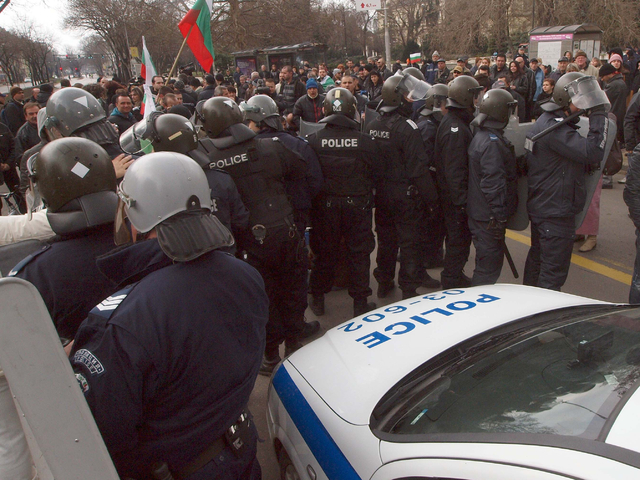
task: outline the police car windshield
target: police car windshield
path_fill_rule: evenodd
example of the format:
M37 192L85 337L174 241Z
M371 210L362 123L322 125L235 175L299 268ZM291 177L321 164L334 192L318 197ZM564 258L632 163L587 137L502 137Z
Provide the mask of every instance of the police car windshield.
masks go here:
M563 320L540 327L516 330L490 337L458 354L456 358L419 380L413 379L412 386L394 406L378 428L382 432L403 435L450 433L527 433L563 435L597 439L602 430L608 426L616 406L634 391L634 386L640 378L640 308L609 307L604 313L600 307L587 314L581 306L579 317L562 315Z

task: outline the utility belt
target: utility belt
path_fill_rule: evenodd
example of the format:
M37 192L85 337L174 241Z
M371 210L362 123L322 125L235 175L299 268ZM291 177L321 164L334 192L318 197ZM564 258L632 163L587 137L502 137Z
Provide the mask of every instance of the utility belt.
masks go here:
M159 480L181 480L187 478L201 469L208 463L215 458L227 447L238 457L242 455L252 440L253 435L251 426L252 424L252 417L248 409L244 409L236 421L227 429L223 435L214 441L199 455L178 471L171 472L165 462L154 465L151 478Z
M276 230L287 228L289 237L294 238L298 233L293 215L289 215L286 217L273 223L261 224L259 223L252 226L250 229L253 236L258 243L262 245L268 234Z
M391 182L387 182L383 185L382 192L385 195L390 199L395 200L403 200L415 198L418 198L420 192L416 186L405 181L403 182L393 183Z
M371 193L366 195L350 196L338 196L328 195L319 199L319 206L326 208L341 207L360 209L365 210L371 208L373 203Z

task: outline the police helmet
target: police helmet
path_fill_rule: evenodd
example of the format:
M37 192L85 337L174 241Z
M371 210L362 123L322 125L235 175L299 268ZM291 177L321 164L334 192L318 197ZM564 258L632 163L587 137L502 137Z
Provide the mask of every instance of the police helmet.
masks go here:
M171 152L157 152L142 157L131 165L118 188L119 205L116 223L116 243L121 244L127 241L125 215L138 232L146 233L156 228L158 241L165 254L176 261L189 261L213 249L234 244L232 235L211 212L210 188L204 171L194 160L182 154Z
M243 122L243 115L238 106L233 100L226 97L212 97L206 101L202 107L202 115L204 120L203 124L208 136L212 138L216 138L225 130L231 126Z
M420 112L421 115L426 116L430 115L435 112L439 112L441 105L445 104L448 97L448 89L447 85L441 84L434 84L427 92L424 106Z
M382 98L382 102L379 110L386 112L390 112L395 110L402 105L404 99L403 94L398 88L398 86L403 77L394 75L388 78L383 85L381 94Z
M408 67L403 70L405 73L410 75L420 80L424 81L425 79L424 75L423 74L418 68L414 67Z
M168 151L180 153L186 153L197 148L198 144L198 137L194 126L189 120L180 115L170 113L152 112L147 118L142 120L131 127L120 136L120 145L123 151L130 154L141 154L150 144L154 151Z
M33 179L38 186L41 195L45 202L49 211L54 213L62 209L67 203L82 196L105 191L115 192L116 186L116 177L111 159L107 153L100 145L87 139L76 137L70 137L53 141L46 144L39 153L35 160Z
M517 103L508 91L501 89L492 89L485 93L480 102L478 109L478 114L474 120L474 125L492 127L502 129L507 125L511 116L517 107Z
M466 75L462 75L453 79L449 84L447 107L458 108L464 108L473 107L479 95L483 88L479 84L475 78Z
M332 89L326 94L323 105L325 117L326 116L337 114L346 116L351 119L355 118L357 104L354 96L345 88L338 87Z
M571 97L566 88L570 83L585 76L585 74L578 72L570 72L565 74L557 81L553 91L552 98L555 104L564 109L568 108L572 102Z
M279 110L276 103L270 96L263 94L253 95L248 101L241 101L240 108L244 115L245 120L250 120L254 122L259 126L262 122L272 128L278 130L282 128L279 115Z
M70 87L59 90L51 95L46 105L47 119L45 125L50 132L53 129L57 130L63 137L68 137L78 130L106 118L106 114L104 109L97 99L90 93L82 89Z

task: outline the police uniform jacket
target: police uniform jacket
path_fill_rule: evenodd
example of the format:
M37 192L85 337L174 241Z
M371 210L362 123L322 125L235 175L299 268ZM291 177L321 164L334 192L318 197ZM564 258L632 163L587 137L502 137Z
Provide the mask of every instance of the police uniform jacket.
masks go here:
M435 144L439 123L432 115L426 116L418 115L416 122L419 128L424 144L425 150L428 160L428 164L429 168L432 172L436 171L434 154L435 156Z
M14 138L9 128L2 123L0 123L0 163L10 164L9 165L15 168L15 145ZM0 181L2 178L0 176Z
M416 187L423 200L429 205L434 205L439 197L428 168L428 160L418 126L407 117L411 114L411 105L401 107L390 113L383 113L367 125L367 133L376 139L378 153L377 158L382 178L378 185L379 193L383 193L396 200L406 199L408 188L412 185Z
M469 125L474 117L467 109L450 108L444 116L438 128L435 147L435 162L437 173L437 183L443 199L447 200L456 206L466 206L467 202L468 176L469 169L468 160L468 149L473 137Z
M632 98L626 111L624 119L624 143L625 149L630 152L640 143L640 93L636 93Z
M622 74L617 74L604 84L603 88L611 104L611 108L610 111L616 116L617 136L619 140L624 141L624 120L627 108L626 103L629 91L626 84L623 79Z
M50 240L48 245L38 252L28 257L15 267L10 274L30 282L37 288L45 303L59 335L66 338L72 339L81 323L94 306L116 290L117 284L100 273L96 265L96 258L115 248L113 237L113 224L107 224L74 234L55 237Z
M629 209L630 216L637 230L640 230L640 147L636 147L631 155L628 156L628 160L627 181L623 193L623 198Z
M373 175L374 169L373 160L375 152L374 139L368 135L361 133L357 128L357 123L353 122L351 127L329 124L323 129L313 133L307 137L310 145L318 155L324 181L322 196L331 196L346 197L371 195L373 187Z
M528 198L527 207L529 215L541 218L570 217L582 211L586 200L585 179L585 165L599 165L603 157L606 140L607 116L603 113L593 113L589 120L589 132L587 138L582 137L573 125L565 124L533 143L532 151L527 151L528 171ZM535 123L527 135L528 139L564 118L561 113L557 112L545 112Z
M517 205L517 180L515 155L511 143L503 137L503 131L484 128L479 128L476 132L468 150L469 160L469 183L467 203L467 212L470 217L479 221L487 222L492 218L504 222L515 213Z
M78 331L70 357L76 376L119 474L123 477L148 478L153 462L165 461L173 471L179 470L224 434L247 405L257 375L265 345L265 327L268 316L268 302L262 279L254 268L228 254L214 250L186 263L174 263L162 251L155 238L126 247L100 259L99 268L115 283L135 282L104 300L93 309Z

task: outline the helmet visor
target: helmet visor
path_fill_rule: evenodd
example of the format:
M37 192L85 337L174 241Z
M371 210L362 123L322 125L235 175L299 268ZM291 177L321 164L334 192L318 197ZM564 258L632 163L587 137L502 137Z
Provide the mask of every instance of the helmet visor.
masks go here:
M32 214L43 208L43 201L35 182L35 167L38 154L37 153L28 158L27 163L26 163L29 181L29 187L25 193L25 199L27 206L27 217L29 221L32 219Z
M116 245L119 246L129 243L132 239L130 227L129 223L127 221L127 215L125 207L127 207L131 205L133 201L121 189L119 185L117 189L118 199L118 203L114 225L114 240Z
M599 106L604 106L606 111L609 111L611 105L605 93L600 87L595 77L591 76L586 76L577 79L567 84L564 88L571 98L571 102L579 109L586 110Z
M424 81L416 78L399 70L396 75L403 77L398 86L398 91L403 92L409 101L417 101L425 98L431 85Z
M152 122L148 121L148 119L143 119L135 124L124 132L120 137L119 142L122 149L125 153L132 155L139 155L151 153L153 152L152 140Z

